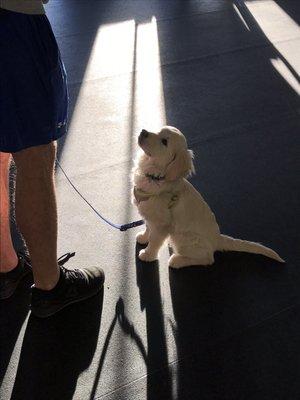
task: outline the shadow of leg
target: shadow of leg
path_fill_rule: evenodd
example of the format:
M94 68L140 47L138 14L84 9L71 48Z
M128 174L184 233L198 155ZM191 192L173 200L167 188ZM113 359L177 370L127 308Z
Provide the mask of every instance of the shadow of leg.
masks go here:
M19 285L14 295L6 300L2 300L0 304L0 379L0 383L3 380L13 353L19 333L28 313L29 307L29 290L31 282L31 278L27 276Z
M23 342L17 374L11 400L38 400L49 399L53 400L72 399L79 374L90 365L96 348L100 327L103 299L103 291L101 293L88 300L69 307L55 315L46 319L39 319L31 315L29 319Z
M148 373L147 380L147 400L155 400L159 398L168 399L172 399L172 389L168 364L168 359L165 332L160 288L158 262L146 263L139 260L138 255L143 246L136 244L136 260L137 282L140 292L141 309L146 311L147 337L147 346L148 350L147 357L147 369ZM160 374L152 374L156 370L160 370Z

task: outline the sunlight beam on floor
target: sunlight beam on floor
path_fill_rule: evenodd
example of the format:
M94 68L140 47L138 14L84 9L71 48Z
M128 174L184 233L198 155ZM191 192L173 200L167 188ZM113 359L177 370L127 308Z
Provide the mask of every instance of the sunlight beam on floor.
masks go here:
M255 0L253 1L245 1L245 5L256 21L260 28L279 53L279 57L270 61L274 67L294 90L299 94L300 88L299 82L300 64L299 50L300 42L300 29L297 23L273 0Z
M62 164L75 171L75 165L78 173L87 173L98 167L101 158L101 166L114 165L118 153L118 162L126 162L131 156L128 145L129 135L134 135L134 143L139 130L145 128L152 130L157 130L166 123L162 78L161 74L157 27L155 17L141 21L129 20L100 26L95 37L87 67L81 83L76 103L69 126L65 141L64 150L61 155ZM82 148L86 151L89 163L82 164ZM133 95L134 97L134 111L130 110ZM132 95L132 79L135 79L134 92ZM131 124L133 131L129 133L127 127ZM109 145L110 152L105 151L105 146ZM134 67L132 60L136 57ZM137 44L134 43L136 33Z
M295 91L299 96L300 94L300 86L299 82L291 72L289 68L287 66L281 59L277 57L276 59L271 59L270 61L273 66L278 72L286 81Z
M62 164L68 164L66 169L79 176L81 170L85 172L99 170L99 175L92 188L83 194L109 219L115 220L117 215L121 216L120 224L138 218L136 210L131 203L131 193L130 174L137 147L137 136L142 128L157 131L166 123L165 108L159 49L157 23L155 17L137 21L131 20L100 26L97 33L83 79L62 155ZM102 233L107 231L113 238L111 248L113 261L116 265L115 271L107 271L108 280L114 278L114 289L124 300L124 305L128 310L128 317L138 324L139 337L147 338L147 327L145 321L145 314L140 313L139 290L132 275L135 271L135 236L138 230L132 230L125 233L111 232L111 228L101 224ZM114 347L108 350L103 364L105 369L109 367L116 372L111 374L112 381L107 381L108 388L115 383L116 373L121 384L125 382L129 370L137 376L147 373L147 366L140 362L141 356L138 349L127 336L122 333L117 325L115 335L119 336L114 342ZM82 167L80 163L82 149L86 149L86 166ZM95 380L95 393L103 392L102 382ZM108 177L110 184L103 191L103 183ZM79 376L78 385L83 381L86 371ZM86 176L82 175L77 181L82 185ZM81 212L87 212L84 203ZM132 366L132 360L140 360ZM112 203L118 207L118 213ZM106 335L105 329L101 334ZM109 167L104 170L103 165Z
M136 105L137 103L136 116L137 120L136 123L138 127L155 131L160 129L162 125L166 125L166 117L162 79L160 61L159 47L156 17L152 17L150 22L143 23L138 25L137 38L137 62L136 85Z
M89 171L99 167L99 160L104 164L111 163L114 155L118 152L122 160L125 154L121 154L122 148L117 148L118 142L123 142L123 136L128 133L119 129L125 124L120 120L126 118L125 114L128 110L128 105L131 101L130 84L128 77L131 73L134 47L135 20L129 20L110 24L103 24L98 28L84 75L81 82L76 85L80 85L78 96L69 125L61 158L62 162L69 166L77 159L76 166L85 171L76 170L80 173ZM82 158L82 149L85 149L86 155L90 160L90 169L87 164L83 169ZM104 146L111 145L110 152L104 152ZM71 96L75 87L73 83L70 90ZM117 80L120 84L116 84Z

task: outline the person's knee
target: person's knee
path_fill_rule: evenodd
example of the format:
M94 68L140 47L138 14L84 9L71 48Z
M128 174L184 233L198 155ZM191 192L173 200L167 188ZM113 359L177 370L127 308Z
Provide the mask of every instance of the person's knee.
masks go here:
M30 177L38 177L49 173L52 174L54 169L54 165L56 153L56 142L54 141L49 144L31 147L12 154L15 163L17 167L18 174L20 173L26 175Z

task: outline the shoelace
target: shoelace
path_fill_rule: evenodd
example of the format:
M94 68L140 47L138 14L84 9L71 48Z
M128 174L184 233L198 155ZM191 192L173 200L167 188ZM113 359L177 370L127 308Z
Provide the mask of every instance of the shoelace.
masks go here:
M75 256L76 253L74 252L71 253L69 252L59 257L57 261L59 266L63 266L68 260L74 256Z
M66 278L67 276L67 280L69 283L73 283L74 281L78 281L78 279L79 275L86 280L86 278L82 272L81 270L77 269L68 269L62 266L60 267L64 272Z
M71 252L67 253L66 253L58 258L58 264L63 271L68 275L68 280L71 281L75 280L78 278L78 274L80 274L83 278L84 276L84 275L81 270L77 269L68 269L62 266L68 261L68 260L74 256L75 256L75 252L69 253Z

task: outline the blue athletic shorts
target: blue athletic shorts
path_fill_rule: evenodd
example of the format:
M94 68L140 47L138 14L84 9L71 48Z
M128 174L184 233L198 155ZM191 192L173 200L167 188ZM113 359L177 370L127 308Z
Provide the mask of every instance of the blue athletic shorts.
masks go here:
M65 134L67 126L68 96L66 77L66 73L54 35L46 15L28 15L0 9L0 151L11 153L33 146L50 143Z

